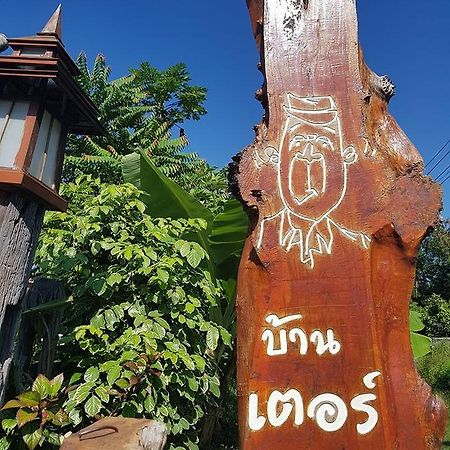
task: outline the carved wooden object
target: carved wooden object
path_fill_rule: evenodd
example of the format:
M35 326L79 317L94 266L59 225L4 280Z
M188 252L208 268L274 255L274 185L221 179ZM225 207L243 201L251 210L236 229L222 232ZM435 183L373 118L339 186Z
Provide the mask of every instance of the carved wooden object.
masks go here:
M438 186L424 176L421 156L386 110L395 88L387 77L379 77L367 68L358 45L355 0L247 0L255 36L261 52L264 86L257 94L266 111L263 121L257 128L255 143L235 158L231 176L234 188L252 219L252 229L244 250L239 273L237 302L238 322L238 373L240 449L395 450L440 449L446 421L445 407L415 371L409 336L409 300L412 291L418 247L430 227L437 221L442 198Z
M72 435L64 441L61 450L97 450L101 449L116 450L163 450L167 440L167 431L165 425L159 422L151 420L113 417L109 417L100 420L97 422Z

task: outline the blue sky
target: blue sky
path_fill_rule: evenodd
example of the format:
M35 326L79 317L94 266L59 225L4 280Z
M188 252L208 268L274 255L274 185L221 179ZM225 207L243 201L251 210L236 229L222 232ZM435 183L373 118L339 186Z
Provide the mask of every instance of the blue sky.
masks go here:
M161 69L178 62L185 62L190 70L194 83L208 88L207 116L185 126L191 144L189 150L196 151L211 163L220 167L228 163L233 155L253 141L253 125L259 122L262 112L260 105L253 99L254 93L261 83L261 77L256 68L258 56L252 34L244 0L134 0L126 2L117 0L66 0L63 4L63 40L74 58L83 49L91 60L100 52L104 54L112 68L114 78L126 74L128 69L146 61ZM449 115L450 99L450 34L447 29L450 16L450 2L446 0L435 0L426 3L416 0L358 0L360 37L368 64L376 72L389 75L397 86L397 94L391 102L390 110L427 161L450 139ZM30 35L40 30L57 5L58 0L0 0L0 31L10 36ZM450 178L445 184L446 216L450 210ZM450 156L432 173L436 175L450 163Z

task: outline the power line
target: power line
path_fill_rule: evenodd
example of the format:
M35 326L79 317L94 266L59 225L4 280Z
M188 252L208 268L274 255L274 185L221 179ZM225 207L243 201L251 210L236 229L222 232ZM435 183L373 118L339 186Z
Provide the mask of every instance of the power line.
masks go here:
M439 183L442 185L449 179L450 179L450 173L444 180Z
M441 162L450 154L450 150L448 150L444 155L444 156L440 158L438 162L430 169L427 175L430 175L435 168L438 167Z
M447 146L450 142L450 138L445 144L433 157L425 166L425 170L439 155Z
M444 175L445 175L445 174L448 170L449 168L450 170L450 164L448 165L447 165L445 169L434 179L437 181L438 181L441 176Z

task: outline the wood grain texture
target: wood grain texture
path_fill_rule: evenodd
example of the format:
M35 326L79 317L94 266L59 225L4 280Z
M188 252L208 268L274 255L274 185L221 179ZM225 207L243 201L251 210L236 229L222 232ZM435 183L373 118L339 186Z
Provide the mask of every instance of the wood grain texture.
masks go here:
M54 357L58 340L59 325L62 319L64 310L56 308L22 316L22 312L47 304L66 300L66 294L62 283L57 280L41 278L29 280L25 294L18 305L7 309L16 315L9 328L12 339L9 347L2 342L3 355L0 364L4 364L5 360L14 361L9 377L8 388L9 399L21 393L26 389L30 379L35 379L40 372L49 378L54 376L53 369ZM40 344L41 350L39 354L37 366L31 364L33 355L36 356L36 344Z
M21 393L25 390L30 379L34 379L40 372L49 378L53 375L52 371L57 340L58 327L63 313L59 310L52 310L38 314L22 317L22 313L27 310L41 305L48 302L60 301L66 298L64 288L58 280L40 279L29 281L24 295L17 305L8 305L1 329L0 352L0 365L2 372L3 386L8 389L8 397L13 397ZM38 366L32 372L29 367L33 354L36 350L36 330L43 327L46 331L39 335L40 342L42 349L40 353ZM2 396L3 398L6 390L3 389Z
M101 449L116 450L163 450L167 440L167 430L164 424L153 420L113 417L109 417L100 420L93 424L72 435L64 441L61 450L97 450Z
M257 45L261 50L261 68L266 80L258 94L266 113L257 129L255 142L235 158L231 170L231 186L251 217L252 229L245 247L239 271L237 302L238 326L238 379L240 450L312 449L317 450L391 449L404 450L440 449L446 422L444 403L434 395L415 370L409 338L409 301L414 281L417 252L422 239L437 220L442 201L439 187L423 174L423 163L419 153L388 112L388 102L395 90L389 78L376 76L365 64L358 42L356 8L354 0L247 0ZM320 336L336 346L320 348ZM283 326L273 319L286 319ZM271 335L274 341L271 354Z
M42 224L44 208L36 202L28 199L16 191L7 192L0 192L0 359L0 405L3 401L11 362L10 355L11 343L15 336L17 317L20 311L19 303L25 291L31 270L34 253Z

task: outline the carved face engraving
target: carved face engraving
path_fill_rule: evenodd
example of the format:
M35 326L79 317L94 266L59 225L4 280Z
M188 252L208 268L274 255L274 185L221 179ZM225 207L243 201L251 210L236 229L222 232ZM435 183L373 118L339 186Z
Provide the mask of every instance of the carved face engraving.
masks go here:
M319 221L337 207L345 194L347 183L347 166L357 161L357 156L352 146L344 149L340 122L334 101L331 97L303 98L288 94L285 110L287 117L280 152L280 162L278 168L278 180L281 197L291 216L310 221Z
M264 243L264 233L269 221L278 221L279 244L288 251L298 246L301 261L314 269L314 255L319 254L331 254L334 237L333 233L337 230L347 238L358 242L366 249L371 239L363 233L352 231L335 222L332 218L332 212L338 208L347 193L348 167L359 159L353 146L344 147L341 122L335 102L331 96L315 97L301 97L288 93L284 107L285 115L285 123L281 142L275 158L273 146L266 149L266 155L272 155L265 160L277 164L278 193L285 208L273 216L264 218L260 225L257 247L261 248ZM259 158L263 163L265 158Z

